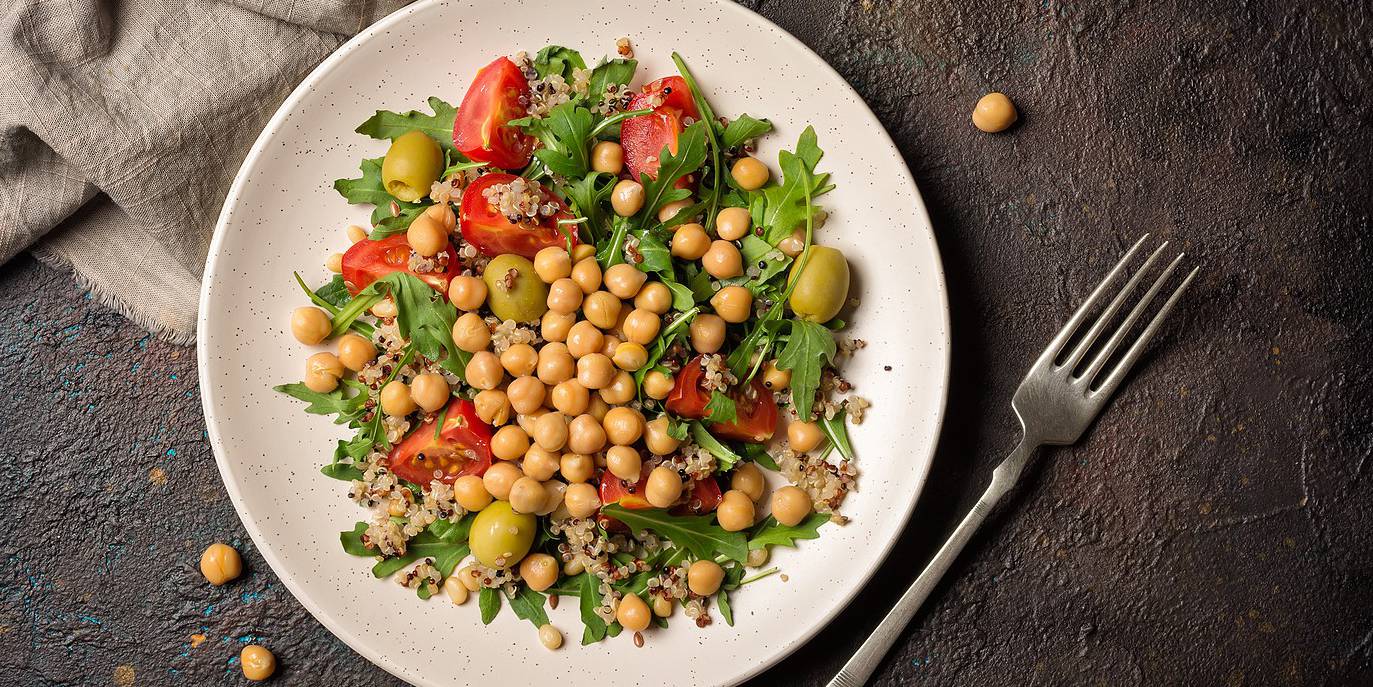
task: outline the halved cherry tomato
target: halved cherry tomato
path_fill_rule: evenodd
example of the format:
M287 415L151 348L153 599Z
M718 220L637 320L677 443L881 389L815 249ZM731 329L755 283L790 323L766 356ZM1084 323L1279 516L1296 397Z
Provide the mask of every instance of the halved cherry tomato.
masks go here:
M646 489L649 471L645 470L637 483L631 484L617 477L608 471L603 473L599 487L599 494L602 505L617 503L627 509L637 510L653 508L644 495Z
M644 497L648 479L648 471L645 471L638 482L632 485L608 472L603 473L599 487L599 495L602 505L617 503L626 509L639 510L654 508ZM719 485L713 477L694 482L686 503L673 508L670 512L675 515L685 515L690 514L701 515L712 512L719 506L723 498ZM609 516L598 514L597 518L603 528L617 532L627 532L628 528L620 521Z
M446 294L451 280L458 275L460 269L455 248L450 243L447 248L449 260L445 271L420 274L411 270L408 264L412 250L404 233L377 240L362 240L352 245L344 254L342 261L342 275L351 293L355 295L378 279L394 272L406 272L412 274L441 293Z
M641 173L656 178L664 146L676 155L678 149L678 138L685 128L682 119L688 117L699 121L700 116L687 83L679 76L668 76L644 85L642 91L631 98L628 110L652 108L654 113L625 120L621 126L621 143L623 147L625 164L634 179L638 180Z
M736 420L728 423L712 423L711 430L716 436L753 443L763 443L769 440L775 432L778 420L778 409L772 392L764 385L760 376L755 376L747 386L730 388L726 393L736 404ZM701 386L704 370L702 364L703 354L686 363L677 375L674 387L666 399L666 408L677 416L692 419L703 419L711 394Z
M673 509L672 513L677 515L688 514L702 515L714 511L724 499L718 483L713 476L702 480L695 481L686 503Z
M509 126L508 122L525 116L525 107L519 103L521 98L529 95L528 82L517 66L506 57L500 57L479 71L461 103L454 123L453 138L456 149L473 161L486 162L503 169L520 169L529 163L534 146L534 139L524 133L517 127Z
M471 401L455 398L449 405L437 438L435 432L436 419L425 423L415 430L401 443L395 446L388 456L388 466L398 476L410 482L425 486L435 479L450 485L463 475L482 475L492 463L492 454L489 447L492 434L491 427L480 420Z
M480 252L490 257L510 253L517 254L532 259L541 249L552 246L565 247L568 241L557 225L557 221L573 218L565 205L546 187L541 188L543 203L555 203L560 210L549 216L540 216L537 224L513 224L482 194L486 189L498 184L507 184L519 178L514 174L490 173L480 177L467 187L462 198L460 224L462 236ZM574 247L578 243L575 228L569 228Z

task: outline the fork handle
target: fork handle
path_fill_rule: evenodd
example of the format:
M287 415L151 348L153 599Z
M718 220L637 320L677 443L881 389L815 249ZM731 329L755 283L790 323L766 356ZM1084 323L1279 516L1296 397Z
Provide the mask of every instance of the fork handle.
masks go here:
M892 646L927 598L995 506L1015 484L1037 445L1026 437L1016 448L994 471L991 484L914 582L858 650L829 683L827 687L861 687L866 684Z

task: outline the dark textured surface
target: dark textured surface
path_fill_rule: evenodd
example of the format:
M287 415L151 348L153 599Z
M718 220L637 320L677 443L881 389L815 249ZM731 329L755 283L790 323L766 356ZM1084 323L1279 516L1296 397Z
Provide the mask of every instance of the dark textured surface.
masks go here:
M1069 3L891 2L749 2L806 41L858 88L901 146L931 209L948 276L955 337L953 388L935 467L902 543L876 580L834 624L757 684L824 684L975 499L992 467L1016 440L1008 398L1030 360L1126 244L1146 230L1184 246L1205 269L1140 373L1080 446L1043 453L1027 481L956 565L878 675L880 684L1258 685L1369 684L1373 677L1373 518L1368 459L1373 450L1372 170L1373 19L1366 3ZM12 483L0 496L7 527L0 539L0 682L18 684L211 684L240 682L234 657L242 643L261 634L283 660L283 684L390 684L395 681L346 648L305 613L254 553L222 490L202 428L193 350L162 344L88 299L63 276L24 257L0 268L0 370L8 382L0 447ZM224 590L205 586L193 564L206 543L220 537L247 551L249 574ZM966 122L974 100L992 88L1006 91L1021 107L1024 121L1007 135L983 136Z

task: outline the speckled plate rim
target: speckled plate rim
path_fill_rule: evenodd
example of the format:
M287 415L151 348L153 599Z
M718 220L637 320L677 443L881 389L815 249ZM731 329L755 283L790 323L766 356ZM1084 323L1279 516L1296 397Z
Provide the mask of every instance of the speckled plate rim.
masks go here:
M946 412L950 372L951 340L947 288L942 262L926 206L908 167L901 163L901 172L914 200L916 217L930 247L934 282L938 288L940 347L943 354L939 364L937 413L931 426L931 439L918 464L914 492L899 513L900 524L887 541L872 543L881 551L869 568L858 572L855 581L819 622L803 631L792 644L783 645L735 676L731 684L737 685L763 672L806 644L850 604L890 554L910 518L927 479ZM211 291L218 273L217 264L232 212L248 176L289 114L319 81L339 66L345 57L411 15L443 0L422 0L398 10L358 33L323 60L289 95L268 122L247 155L228 192L213 233L202 282L197 321L199 333L208 331ZM424 685L431 684L427 678L393 662L351 632L315 602L273 550L255 518L248 511L236 482L230 478L229 458L215 418L215 394L202 392L201 396L208 436L224 486L252 541L284 586L318 621L360 655L402 680ZM865 123L899 160L903 158L883 125L842 76L798 39L766 18L727 0L694 0L723 7L740 21L757 23L773 29L810 61L806 67L824 74L847 90L869 119ZM198 380L202 390L212 389L208 362L211 354L207 335L197 337Z

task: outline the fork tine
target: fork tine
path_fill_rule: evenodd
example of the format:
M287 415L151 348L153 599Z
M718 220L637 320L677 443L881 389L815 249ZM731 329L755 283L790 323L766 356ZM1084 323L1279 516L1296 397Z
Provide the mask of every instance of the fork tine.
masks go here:
M1134 244L1075 312L1064 326L1051 341L1041 358L1041 363L1045 358L1052 360L1066 346L1067 342L1083 321L1092 307L1098 302L1105 292L1106 288L1113 282L1123 269L1125 264L1132 258L1150 234L1145 234Z
M1119 311L1146 273L1168 245L1166 240L1148 257L1144 263L1130 278L1095 321L1062 365L1070 373L1086 355L1090 348Z
M1185 256L1184 252L1172 260L1155 281L1143 297L1130 312L1091 362L1080 378L1090 383L1105 365L1114 351L1128 334L1131 328L1144 312Z
M1108 396L1113 393L1133 365L1142 354L1147 345L1199 271L1200 266L1192 270L1177 289L1172 294L1139 337L1126 352L1122 359L1111 372L1096 393L1102 396Z

